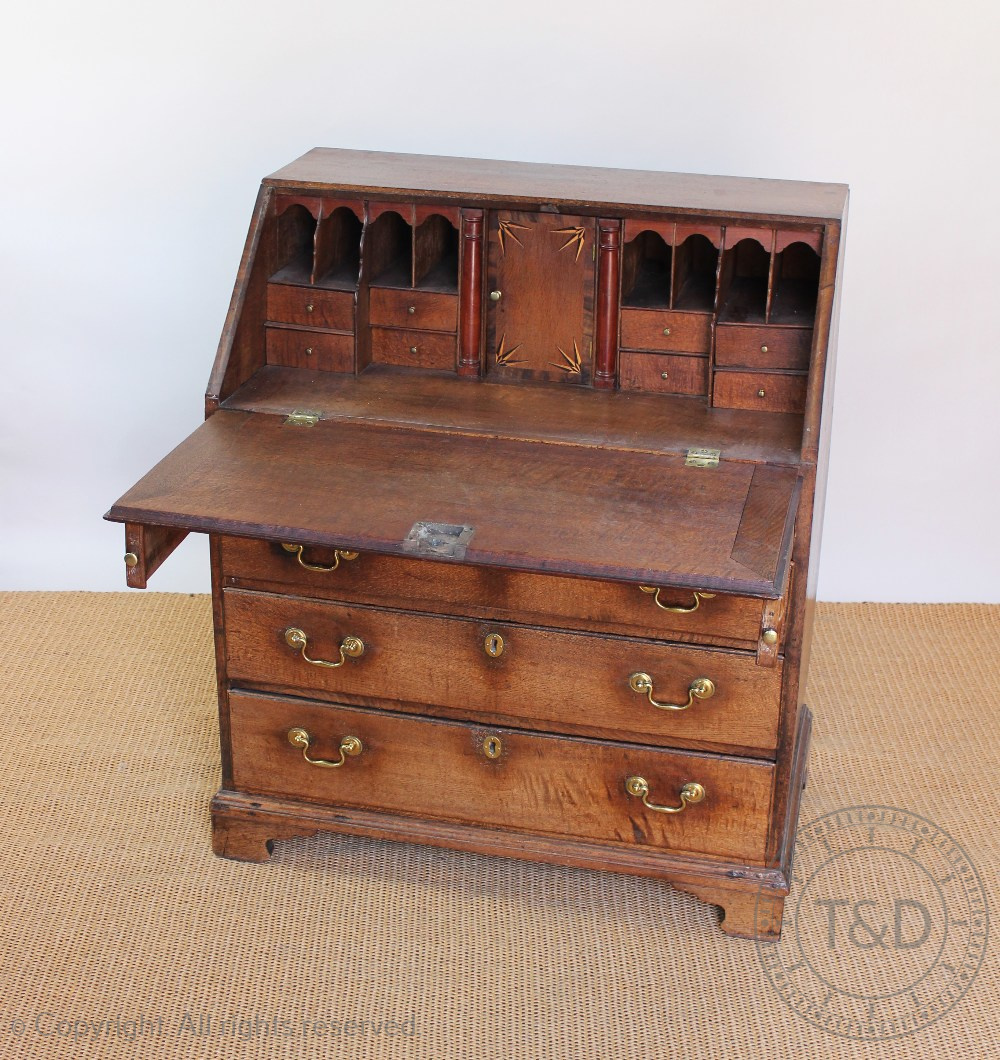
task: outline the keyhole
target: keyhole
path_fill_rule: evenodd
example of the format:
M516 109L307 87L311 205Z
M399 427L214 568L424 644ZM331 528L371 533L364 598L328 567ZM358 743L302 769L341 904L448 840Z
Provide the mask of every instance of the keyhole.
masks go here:
M491 736L485 739L482 746L484 753L488 758L493 759L499 758L502 752L502 743L499 737Z
M499 657L503 654L504 648L504 642L502 636L497 633L491 633L486 636L484 643L484 647L486 652L490 657L495 658Z

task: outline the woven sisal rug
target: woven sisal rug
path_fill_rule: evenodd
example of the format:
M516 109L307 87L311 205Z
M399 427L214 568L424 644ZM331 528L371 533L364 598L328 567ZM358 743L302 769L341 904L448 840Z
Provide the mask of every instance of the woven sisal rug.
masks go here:
M833 931L804 941L788 927L777 951L722 935L713 908L652 881L330 835L278 843L269 865L248 865L216 859L210 852L208 802L219 783L209 599L166 594L2 593L5 740L0 748L4 849L0 870L0 1057L543 1057L547 1058L968 1057L1000 1057L997 946L990 940L977 963L975 887L996 906L1000 808L1000 607L825 605L819 610L808 700L817 720L801 823L864 804L900 808L902 824L925 821L953 844L963 885L945 881L919 834L884 856L885 898L895 900L899 923L850 904L859 885L845 856L839 899L824 898ZM906 855L943 903L906 897L891 858ZM948 936L921 979L919 933ZM811 994L800 961L831 979L829 998ZM899 841L892 827L880 823L874 847ZM959 1000L945 998L950 977L962 984Z

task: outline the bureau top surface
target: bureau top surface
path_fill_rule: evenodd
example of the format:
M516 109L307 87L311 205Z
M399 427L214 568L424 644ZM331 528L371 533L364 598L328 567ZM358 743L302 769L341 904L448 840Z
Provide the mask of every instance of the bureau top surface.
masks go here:
M444 556L424 551L413 535L418 524L466 529L457 559L480 565L777 597L783 591L800 480L797 468L742 462L723 463L712 469L686 467L682 456L479 435L445 435L404 426L344 419L325 419L310 428L290 425L279 415L222 408L211 417L117 502L108 514L109 519L390 554Z
M719 214L727 216L784 217L825 222L842 220L846 204L848 187L842 184L633 170L323 148L315 148L264 180L266 184L282 187L353 189L364 195L419 197L425 199L460 199L465 206L487 201L520 204L558 203L578 209L623 207L630 210L665 210L679 214Z

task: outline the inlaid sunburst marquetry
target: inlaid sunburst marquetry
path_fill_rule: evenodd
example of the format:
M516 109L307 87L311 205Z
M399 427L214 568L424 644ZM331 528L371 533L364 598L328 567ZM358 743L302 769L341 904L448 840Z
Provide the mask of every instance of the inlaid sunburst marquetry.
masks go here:
M576 340L574 338L573 345L573 351L572 355L568 354L561 348L557 346L558 351L564 359L564 363L554 362L549 362L550 365L559 369L571 375L581 375L582 371L582 361Z
M513 347L509 350L505 349L505 332L501 337L500 342L495 355L495 362L497 366L504 367L510 367L527 363L523 360L519 359L513 359L515 353L520 349L523 344L519 344Z
M557 230L553 230L553 234L564 235L568 237L566 241L559 249L560 251L569 247L576 246L576 252L573 261L578 261L581 253L585 244L586 228L582 227L571 227Z
M517 236L515 230L527 231L528 226L515 223L511 221L500 219L498 222L498 239L500 247L502 253L506 254L506 248L505 239L509 238L520 246L524 245Z

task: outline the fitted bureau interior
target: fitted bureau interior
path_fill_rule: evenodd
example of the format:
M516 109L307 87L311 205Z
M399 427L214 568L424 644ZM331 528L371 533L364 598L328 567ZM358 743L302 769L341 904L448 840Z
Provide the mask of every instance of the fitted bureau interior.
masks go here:
M599 235L588 217L469 207L462 200L438 204L365 198L349 200L304 190L275 192L261 217L262 251L253 265L267 285L266 312L259 334L265 364L357 375L384 365L506 382L571 384L680 398L714 407L804 416L818 299L823 231L817 226L755 226L725 218L601 217ZM615 253L598 253L598 238L606 239L614 232ZM336 314L328 302L335 290L346 297ZM548 324L565 317L564 332L549 334ZM561 304L538 297L544 282ZM511 280L512 268L524 275L524 284Z

